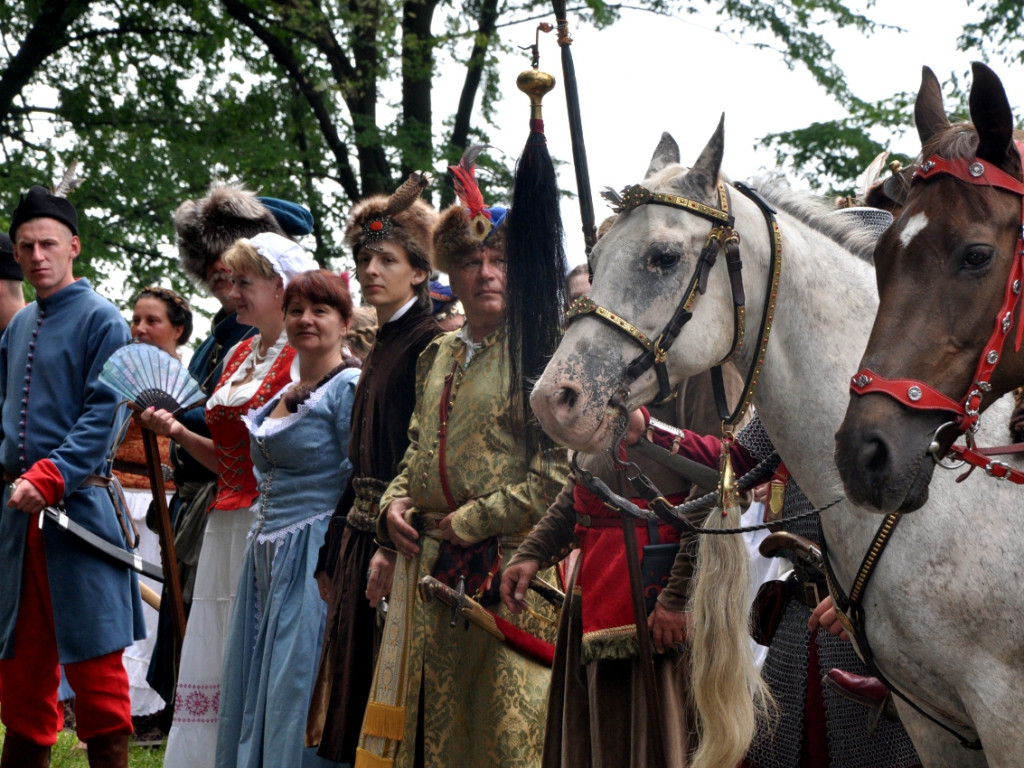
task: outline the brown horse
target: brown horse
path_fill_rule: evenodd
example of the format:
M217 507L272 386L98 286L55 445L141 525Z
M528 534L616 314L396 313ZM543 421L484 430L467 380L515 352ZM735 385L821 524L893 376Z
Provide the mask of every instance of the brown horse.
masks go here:
M837 462L848 496L857 503L884 512L918 509L926 500L934 468L961 433L973 434L979 413L1010 389L1024 383L1024 359L1012 315L1020 325L1021 232L1023 188L1020 150L1015 142L1012 113L1001 81L987 66L975 62L969 108L973 123L949 124L937 78L926 66L915 108L915 119L922 144L922 163L900 217L879 240L874 256L880 304L844 421L836 436Z

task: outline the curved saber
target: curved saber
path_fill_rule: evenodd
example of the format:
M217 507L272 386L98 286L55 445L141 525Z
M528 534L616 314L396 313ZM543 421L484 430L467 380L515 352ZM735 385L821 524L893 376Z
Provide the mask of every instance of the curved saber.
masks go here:
M422 578L419 584L419 591L422 599L426 602L437 600L453 609L452 627L458 618L462 617L516 651L549 668L553 665L554 649L553 645L531 634L483 607L461 590L457 591L429 575Z
M157 581L163 582L164 575L161 567L145 560L135 553L127 550L99 536L71 519L61 510L52 506L45 506L40 515L38 527L42 528L44 520L48 520L74 537L88 548L108 561L124 566Z
M597 239L595 221L595 213L591 189L586 151L583 134L576 75L570 46L573 40L569 34L565 0L552 0L556 21L556 27L561 55L573 158L586 255L589 255Z

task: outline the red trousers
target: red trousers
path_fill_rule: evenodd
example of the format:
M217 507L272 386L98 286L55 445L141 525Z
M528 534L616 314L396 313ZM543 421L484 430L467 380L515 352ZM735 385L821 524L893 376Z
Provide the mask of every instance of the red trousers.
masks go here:
M0 662L0 719L7 729L39 745L52 747L63 724L63 708L58 701L60 665L42 534L34 516L30 524L25 556L23 582L14 639L14 657ZM98 657L65 665L65 674L76 695L77 735L85 742L96 736L132 733L128 677L122 662L122 650Z

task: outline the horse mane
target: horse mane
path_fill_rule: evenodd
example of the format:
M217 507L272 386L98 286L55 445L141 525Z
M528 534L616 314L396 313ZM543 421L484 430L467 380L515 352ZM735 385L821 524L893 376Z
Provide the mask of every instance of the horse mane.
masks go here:
M973 159L977 153L979 142L978 132L973 123L968 122L954 123L948 128L939 132L923 145L920 160L935 154L948 159ZM1018 141L1024 141L1024 131L1014 129L1013 138Z
M753 177L750 184L775 208L795 218L807 226L821 233L858 257L870 263L877 240L877 232L849 217L830 216L837 210L832 201L805 191L794 190L784 175L776 172Z
M932 136L922 147L921 157L918 162L933 155L952 160L972 160L976 157L980 140L977 130L971 122L962 122L954 124ZM982 197L975 195L966 195L960 204L968 206L971 214L983 218L990 214L989 203ZM1024 140L1024 131L1013 130L1013 139L1020 141ZM966 183L958 180L959 185Z
M750 184L761 196L775 208L795 218L807 226L823 234L860 259L871 263L878 236L877 232L851 217L829 216L838 210L831 200L803 191L793 190L784 174L768 172L751 178ZM672 164L644 181L652 189L658 189L670 182L675 184L674 194L693 197L699 193L700 183L691 183L689 170L680 165ZM729 185L730 179L721 173L720 180ZM677 178L680 174L684 174L682 179Z
M955 123L945 130L941 130L922 146L922 159L936 154L947 159L972 159L976 154L979 142L977 130L971 122Z

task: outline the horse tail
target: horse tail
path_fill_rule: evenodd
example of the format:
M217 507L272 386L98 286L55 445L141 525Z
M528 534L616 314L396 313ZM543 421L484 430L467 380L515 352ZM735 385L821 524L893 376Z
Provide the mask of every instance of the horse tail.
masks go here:
M752 740L758 720L773 707L773 700L755 665L749 628L750 598L749 556L742 535L700 535L690 604L693 620L693 635L691 653L691 694L696 715L697 749L693 756L692 768L734 768L743 759ZM703 525L708 529L740 526L741 511L737 505L723 512L720 507L713 510Z

